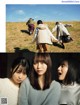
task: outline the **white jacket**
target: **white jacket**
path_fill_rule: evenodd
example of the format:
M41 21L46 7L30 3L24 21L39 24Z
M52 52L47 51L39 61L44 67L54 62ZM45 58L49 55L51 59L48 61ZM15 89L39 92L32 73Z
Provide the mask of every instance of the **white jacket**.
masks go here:
M37 44L42 43L52 44L52 42L53 40L58 41L53 35L47 26L48 25L43 24L39 24L36 29L35 32L34 37L32 42L36 41Z
M59 28L59 33L60 35L59 36L67 35L71 35L70 34L64 24L60 23L59 24L55 26L52 30L52 33L58 30L56 29Z

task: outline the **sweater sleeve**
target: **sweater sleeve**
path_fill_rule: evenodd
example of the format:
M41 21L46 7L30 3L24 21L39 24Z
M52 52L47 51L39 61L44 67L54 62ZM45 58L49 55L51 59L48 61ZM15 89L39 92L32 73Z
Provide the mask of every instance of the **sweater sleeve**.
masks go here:
M57 85L55 89L56 93L55 94L55 99L54 100L56 104L54 105L58 105L57 104L59 105L59 98L60 100L61 90L61 86L58 82Z
M43 104L40 105L59 105L59 100L61 92L61 87L59 83L57 82L53 82L53 84L51 86L50 91L49 91Z
M20 87L18 100L18 105L28 105L28 100L29 88L29 82L27 78L21 85Z
M52 96L50 97L52 98L51 101L52 104L50 104L48 105L53 105L54 102L54 105L59 105L59 100L61 92L61 87L59 83L57 82L56 81L54 86L53 84Z
M57 38L53 35L49 28L47 27L48 32L52 40L53 41L54 41L58 42Z

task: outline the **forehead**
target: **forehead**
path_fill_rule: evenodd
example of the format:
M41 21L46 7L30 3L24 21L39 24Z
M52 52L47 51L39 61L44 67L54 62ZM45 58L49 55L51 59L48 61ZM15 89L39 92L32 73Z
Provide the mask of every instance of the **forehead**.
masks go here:
M61 65L69 66L68 65L68 61L62 61Z

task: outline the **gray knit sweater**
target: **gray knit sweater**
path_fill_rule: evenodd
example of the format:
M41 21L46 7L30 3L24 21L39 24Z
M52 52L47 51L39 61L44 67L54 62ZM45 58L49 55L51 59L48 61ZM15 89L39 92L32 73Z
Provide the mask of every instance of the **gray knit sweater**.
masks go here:
M59 83L55 81L52 81L52 82L49 89L43 90L37 90L33 88L30 84L30 82L28 78L22 83L22 84L20 88L19 95L19 99L18 104L21 105L58 105L58 102L60 97L61 87Z
M60 100L59 103L61 105L63 104L68 105L80 105L80 85L76 83L73 84L75 85L68 85L66 86L62 85L61 92Z

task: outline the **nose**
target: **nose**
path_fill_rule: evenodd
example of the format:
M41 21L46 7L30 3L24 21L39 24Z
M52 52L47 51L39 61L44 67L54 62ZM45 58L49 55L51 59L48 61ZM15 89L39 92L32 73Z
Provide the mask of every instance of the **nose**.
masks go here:
M22 73L20 73L18 77L20 79L24 78L23 77Z
M60 71L61 71L61 66L59 66L57 70Z
M39 62L38 61L37 68L40 68L41 67L41 63Z

